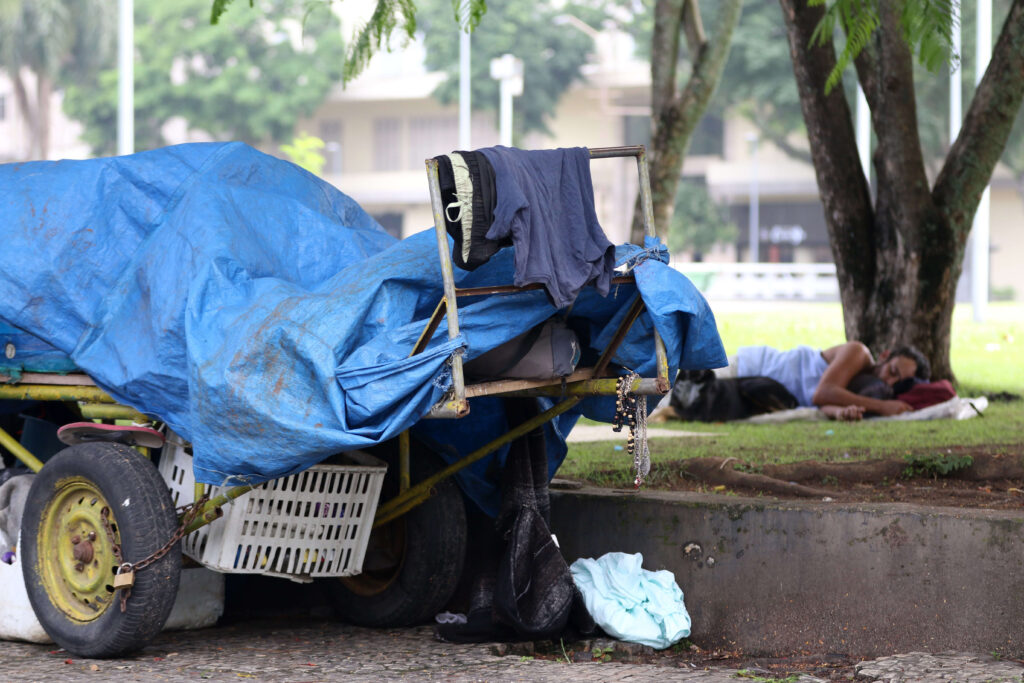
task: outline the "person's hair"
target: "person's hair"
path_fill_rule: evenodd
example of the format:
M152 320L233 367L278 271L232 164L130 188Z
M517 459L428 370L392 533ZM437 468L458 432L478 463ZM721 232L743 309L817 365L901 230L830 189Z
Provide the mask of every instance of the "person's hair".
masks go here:
M902 356L915 361L917 367L914 376L923 381L929 381L931 372L930 364L928 360L916 347L909 345L899 347L892 352L891 356Z

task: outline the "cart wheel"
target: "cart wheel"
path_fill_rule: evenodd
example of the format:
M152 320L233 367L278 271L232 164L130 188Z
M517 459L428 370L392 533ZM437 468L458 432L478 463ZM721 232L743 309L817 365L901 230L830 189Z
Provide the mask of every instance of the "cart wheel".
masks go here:
M162 630L177 595L181 566L180 543L156 562L136 572L125 612L120 610L120 594L112 587L118 566L115 545L119 543L124 561L139 561L151 555L171 538L179 525L169 491L154 466L138 452L121 444L94 442L68 447L52 458L35 478L27 499L22 525L22 564L28 596L39 622L53 640L71 653L84 657L112 657L143 647ZM107 510L108 522L104 523L103 510Z
M329 591L343 618L358 626L395 627L420 623L433 618L450 600L460 581L465 556L467 529L465 511L461 492L453 479L449 478L436 485L434 496L401 517L373 531L360 575L328 581ZM412 483L422 480L442 467L440 458L420 447L410 455ZM397 457L374 453L388 462L389 468L380 500L385 501L398 493L398 474Z

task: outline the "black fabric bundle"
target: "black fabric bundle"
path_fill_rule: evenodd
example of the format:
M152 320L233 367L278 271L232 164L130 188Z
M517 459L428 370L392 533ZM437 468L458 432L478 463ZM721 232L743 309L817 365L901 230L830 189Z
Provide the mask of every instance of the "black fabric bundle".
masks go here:
M487 240L486 235L494 220L494 211L497 200L494 171L491 164L482 153L474 151L456 151L451 154L434 157L438 164L439 182L442 204L445 209L445 228L454 241L452 252L453 262L462 270L473 270L483 264L502 247L511 245L511 239L499 241ZM452 159L456 154L467 166L472 184L472 195L468 197L457 194ZM461 205L471 206L472 220L468 230L469 244L468 256L464 258L464 243L467 236L467 227L462 220L462 210L455 208ZM454 213L455 220L450 220ZM454 208L450 213L448 207Z
M485 569L475 580L467 624L442 624L436 630L441 639L456 642L483 642L495 640L531 640L556 638L571 626L578 634L589 635L598 629L585 606L567 565L549 529L550 516L549 478L543 425L511 443L502 478L503 504L490 538L484 539L479 550L492 556L484 559ZM503 400L511 429L541 413L536 399L508 398Z

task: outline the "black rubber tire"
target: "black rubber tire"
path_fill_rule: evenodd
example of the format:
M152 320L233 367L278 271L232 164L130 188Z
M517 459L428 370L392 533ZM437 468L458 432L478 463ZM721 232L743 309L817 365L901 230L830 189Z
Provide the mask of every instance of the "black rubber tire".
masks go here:
M453 479L449 478L438 484L432 497L396 520L374 531L360 575L327 581L328 592L342 618L356 625L376 627L401 627L429 621L446 606L460 583L465 557L467 533L466 514L461 492ZM436 455L415 445L410 458L411 479L414 484L440 469L443 464ZM376 456L387 461L389 467L382 490L381 503L397 494L398 467L396 454L375 452Z
M43 518L49 503L57 498L62 485L71 478L85 480L101 493L108 503L121 546L123 560L134 562L144 559L163 546L175 533L178 523L170 492L152 463L133 448L114 443L84 443L67 448L51 458L36 477L28 496L22 524L22 566L29 599L42 626L56 643L74 655L93 658L114 657L140 649L160 633L172 609L178 590L182 562L180 542L160 559L136 572L125 612L121 612L118 594L113 594L102 614L90 620L81 620L59 606L47 591L42 576L41 553L55 550L38 547L39 537L61 540L60 531L42 535ZM113 566L109 575L112 583L114 571Z

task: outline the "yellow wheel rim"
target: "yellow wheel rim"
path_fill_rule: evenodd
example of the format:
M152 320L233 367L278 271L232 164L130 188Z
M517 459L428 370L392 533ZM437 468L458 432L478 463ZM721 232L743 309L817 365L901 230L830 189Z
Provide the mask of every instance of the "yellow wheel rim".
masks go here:
M38 566L41 582L54 606L72 620L86 622L99 618L115 600L113 581L118 564L113 545L121 542L113 510L95 484L80 476L59 480L54 495L44 509L39 527L38 542ZM103 519L104 509L108 515L110 534Z

